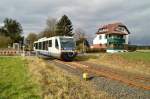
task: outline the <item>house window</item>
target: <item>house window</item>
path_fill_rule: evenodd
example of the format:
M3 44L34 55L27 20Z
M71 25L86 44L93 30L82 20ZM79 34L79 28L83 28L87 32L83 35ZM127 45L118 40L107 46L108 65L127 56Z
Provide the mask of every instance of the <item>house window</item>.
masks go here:
M104 35L104 39L107 39L107 35Z
M99 35L99 39L102 39L102 37L103 36Z
M108 37L109 39L109 35L105 35L106 40Z

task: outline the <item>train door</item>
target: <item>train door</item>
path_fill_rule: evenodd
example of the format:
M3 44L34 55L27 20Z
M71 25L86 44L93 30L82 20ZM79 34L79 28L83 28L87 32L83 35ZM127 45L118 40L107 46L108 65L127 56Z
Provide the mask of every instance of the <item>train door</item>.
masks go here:
M52 38L52 49L50 51L52 56L58 57L59 59L60 55L60 46L58 38Z

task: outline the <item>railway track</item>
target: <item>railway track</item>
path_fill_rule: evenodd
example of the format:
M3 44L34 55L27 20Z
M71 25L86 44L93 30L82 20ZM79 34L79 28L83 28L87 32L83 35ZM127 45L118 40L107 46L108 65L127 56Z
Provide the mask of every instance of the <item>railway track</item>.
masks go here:
M76 69L80 69L84 71L88 71L87 72L95 74L97 76L101 76L114 80L116 80L132 87L142 88L142 89L146 90L150 90L150 86L149 85L145 85L144 83L139 82L136 80L135 79L137 78L141 80L147 81L149 84L150 82L149 80L145 80L144 77L139 77L137 76L131 80L132 79L129 79L126 77L119 74L114 71L109 69L95 68L96 67L89 65L91 64L87 65L86 63L86 65L82 63L78 62L66 62L58 60L53 60L54 62L65 65L71 68Z

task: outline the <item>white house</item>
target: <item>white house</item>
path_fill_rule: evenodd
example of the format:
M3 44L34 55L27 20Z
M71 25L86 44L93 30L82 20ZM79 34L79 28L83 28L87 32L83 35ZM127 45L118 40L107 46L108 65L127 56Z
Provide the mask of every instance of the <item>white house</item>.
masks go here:
M108 52L112 52L110 53L117 52L121 52L125 51L124 46L126 44L128 44L128 36L130 33L126 26L124 24L120 23L115 23L111 24L108 24L103 26L99 28L98 32L96 34L98 35L94 38L92 48L103 49L104 49Z

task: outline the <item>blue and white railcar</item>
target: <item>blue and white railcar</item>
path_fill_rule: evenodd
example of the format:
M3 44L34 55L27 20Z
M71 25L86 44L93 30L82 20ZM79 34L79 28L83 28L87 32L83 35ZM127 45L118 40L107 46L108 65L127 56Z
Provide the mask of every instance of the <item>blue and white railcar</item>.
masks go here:
M75 49L76 45L74 40L73 37L65 36L54 36L56 37L45 38L47 37L42 38L37 41L34 42L34 52L35 50L37 54L40 54L54 57L55 58L61 59L66 61L70 61L73 60L76 55Z

